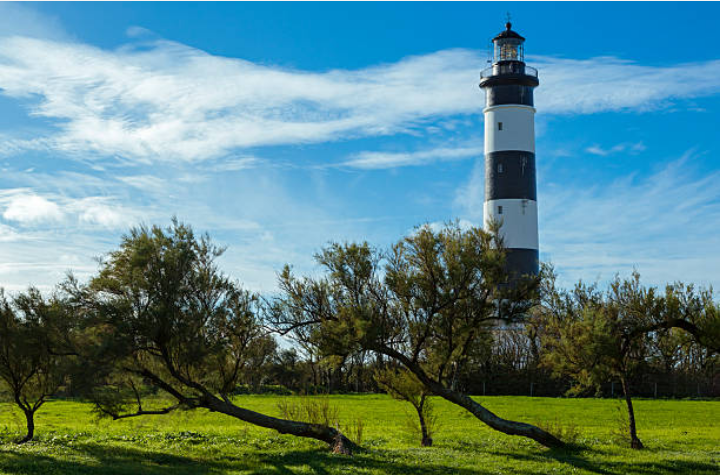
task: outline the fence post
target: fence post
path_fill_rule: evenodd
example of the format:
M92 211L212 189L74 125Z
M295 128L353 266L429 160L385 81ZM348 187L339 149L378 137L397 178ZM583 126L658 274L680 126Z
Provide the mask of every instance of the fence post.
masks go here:
M656 400L658 396L657 391L658 387L658 383L656 381L654 384L654 397Z
M611 398L614 398L614 381L611 381Z
M484 381L482 382L483 392L483 396L487 395L486 394L486 382Z
M534 383L532 381L530 384L530 397L534 397L533 396Z

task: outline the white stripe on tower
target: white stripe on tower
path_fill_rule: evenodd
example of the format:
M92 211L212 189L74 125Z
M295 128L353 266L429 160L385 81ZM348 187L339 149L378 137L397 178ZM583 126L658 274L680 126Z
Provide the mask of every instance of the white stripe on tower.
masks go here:
M485 157L494 152L515 151L535 152L534 116L536 110L532 107L523 105L502 105L485 108ZM511 199L493 199L484 202L484 219L486 228L492 219L502 223L500 232L505 241L505 246L510 249L539 249L537 204L535 200L519 196ZM486 177L487 182L491 177Z
M487 107L483 110L485 121L485 154L500 151L524 151L535 153L535 141L534 120L535 108L530 106L512 104Z
M502 223L500 232L504 239L504 246L509 249L539 249L538 237L537 204L536 200L522 199L498 199L484 202L484 214L486 226L492 220Z

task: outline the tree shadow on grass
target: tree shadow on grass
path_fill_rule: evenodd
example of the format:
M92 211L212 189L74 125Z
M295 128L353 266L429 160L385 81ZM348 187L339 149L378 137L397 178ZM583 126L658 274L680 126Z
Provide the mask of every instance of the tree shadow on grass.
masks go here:
M51 474L85 475L135 475L139 474L158 475L217 475L230 472L244 472L256 475L291 475L299 472L317 475L329 475L333 473L355 473L363 471L386 474L407 474L428 475L433 474L482 475L493 473L481 468L462 468L428 460L434 455L429 451L417 452L423 459L414 464L397 458L397 452L382 450L361 450L353 457L338 456L321 449L312 449L269 452L257 451L243 454L214 452L206 457L195 448L192 455L176 454L159 450L146 450L127 444L76 443L71 445L51 446L53 453L40 446L37 451L12 445L0 446L0 473L7 474L40 475ZM527 453L489 449L475 453L518 462L512 473L524 475L548 472L557 468L557 463L573 467L596 475L622 475L629 474L646 475L692 473L717 473L717 466L711 463L681 460L637 461L589 460L583 450L550 450Z
M495 450L487 453L520 461L539 463L557 462L575 467L597 475L625 475L629 474L642 475L675 474L718 474L720 466L713 463L687 460L671 460L637 461L629 457L627 461L606 460L598 462L584 457L586 452L601 453L599 449L577 449L552 449L532 454ZM650 452L653 449L644 449L643 453ZM535 472L515 472L519 473L537 473Z
M122 447L91 444L78 444L71 447L64 447L56 453L52 455L38 451L15 450L11 447L0 447L0 473L36 475L44 474L93 475L105 474L110 475L134 475L138 474L159 475L176 475L195 474L208 475L222 473L223 469L214 463L208 464L188 457L161 452L156 452Z
M92 443L85 443L62 447L54 456L47 453L15 449L11 446L0 447L0 473L31 475L47 474L90 475L187 475L191 474L214 475L232 472L245 472L257 475L289 475L301 472L319 475L328 475L332 473L355 473L361 470L385 474L409 474L426 475L442 473L450 473L460 475L485 475L491 473L483 470L462 468L435 463L410 464L396 460L383 451L361 451L353 457L334 455L322 449L270 453L256 452L246 456L218 454L215 458L204 459L162 452L115 445L110 446Z

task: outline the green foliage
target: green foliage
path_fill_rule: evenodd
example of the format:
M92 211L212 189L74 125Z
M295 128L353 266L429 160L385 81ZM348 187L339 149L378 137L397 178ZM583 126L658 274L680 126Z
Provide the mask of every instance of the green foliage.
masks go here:
M71 369L70 355L66 353L72 339L74 320L71 308L56 295L46 299L37 289L31 288L27 292L21 293L11 300L0 288L0 383L9 397L25 414L27 425L27 433L22 442L32 439L34 430L34 414L66 381Z
M475 356L492 343L488 330L501 321L511 323L523 320L532 304L538 282L534 279L525 279L512 286L503 285L507 279L504 269L504 252L497 236L477 228L462 230L456 224L437 231L426 225L394 245L387 254L373 249L367 243L332 244L316 257L327 272L323 278L297 278L287 266L279 276L282 297L272 302L268 318L278 331L320 348L323 356L348 355L364 350L401 356L419 367L438 382L448 383L453 368L461 370L471 364Z
M86 325L95 337L92 345L85 348L85 359L89 363L83 380L93 384L85 390L103 413L116 417L136 410L143 413L142 400L154 392L144 389L146 383L176 398L181 406L191 407L198 397L206 393L231 394L243 379L248 380L261 368L275 349L275 342L264 333L257 319L257 297L242 289L219 270L215 262L224 250L212 244L208 236L196 237L188 226L175 222L169 229L136 227L123 240L118 250L112 252L103 263L99 273L85 288L72 281L66 285L78 301L86 304Z
M631 280L622 281L615 279L607 293L599 292L596 287L579 283L572 292L562 292L552 298L554 305L547 307L543 322L544 332L542 339L544 347L543 362L558 375L570 375L576 384L570 392L576 394L592 388L598 389L600 385L614 378L629 379L644 364L648 347L648 332L643 330L655 302L654 291L641 288L639 281L639 275L635 275Z

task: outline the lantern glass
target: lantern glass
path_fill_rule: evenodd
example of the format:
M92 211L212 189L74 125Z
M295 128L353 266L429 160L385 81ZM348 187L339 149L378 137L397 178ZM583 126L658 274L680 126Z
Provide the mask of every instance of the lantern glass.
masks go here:
M524 61L524 56L523 45L521 40L514 38L504 38L495 41L495 62L504 61Z

